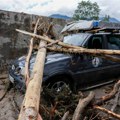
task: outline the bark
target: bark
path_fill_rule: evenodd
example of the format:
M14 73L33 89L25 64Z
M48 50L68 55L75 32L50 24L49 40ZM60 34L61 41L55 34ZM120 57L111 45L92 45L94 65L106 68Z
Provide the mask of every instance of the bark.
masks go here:
M80 99L75 111L73 115L73 116L72 120L83 120L81 119L82 115L82 114L85 108L91 101L94 97L95 96L94 92L90 92L90 93L86 98L82 99Z
M120 120L120 115L113 112L102 107L98 106L94 106L94 108L103 112L111 116Z
M88 49L84 48L82 49L78 48L80 49L76 48L61 48L51 47L46 48L52 51L61 52L67 53L78 54L86 53L85 54L99 55L99 56L103 55L101 56L106 55L116 55L114 54L120 55L120 50L109 50L95 49Z
M38 116L39 108L40 99L41 87L43 75L44 66L46 54L46 50L45 48L41 48L40 50L39 48L37 55L33 70L33 75L28 85L24 99L23 104L21 110L22 110L24 111L20 112L19 119L17 120L36 120ZM41 41L39 47L44 46L47 44L43 41Z
M27 54L25 65L25 75L26 87L28 85L30 77L28 76L30 76L29 73L29 63L32 52L33 48L33 44L34 38L31 38L30 42L28 56ZM38 19L35 26L34 30L34 34L38 33L37 32L37 28L39 21L39 19Z

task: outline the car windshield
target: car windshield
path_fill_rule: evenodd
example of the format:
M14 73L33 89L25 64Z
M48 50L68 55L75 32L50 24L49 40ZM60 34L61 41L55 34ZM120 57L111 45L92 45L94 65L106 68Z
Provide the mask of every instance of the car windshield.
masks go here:
M63 42L69 44L79 46L81 46L83 42L88 36L88 34L84 33L79 33L77 34L71 34L67 36L66 35L63 39Z

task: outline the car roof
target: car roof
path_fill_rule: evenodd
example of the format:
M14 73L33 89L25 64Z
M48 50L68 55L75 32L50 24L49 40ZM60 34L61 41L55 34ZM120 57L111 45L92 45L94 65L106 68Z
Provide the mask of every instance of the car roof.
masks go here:
M67 24L65 26L61 32L63 34L67 33L66 32L70 33L68 32L81 31L86 31L93 32L94 30L94 33L97 29L97 31L110 30L108 31L120 30L120 23L107 22L92 20L91 21L85 20L80 20L78 21L74 21Z

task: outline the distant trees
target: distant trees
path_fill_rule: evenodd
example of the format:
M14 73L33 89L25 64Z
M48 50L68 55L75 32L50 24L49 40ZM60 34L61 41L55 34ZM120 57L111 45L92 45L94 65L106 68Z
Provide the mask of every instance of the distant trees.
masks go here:
M96 20L99 19L99 14L100 10L98 4L95 2L93 3L88 0L89 1L83 1L79 3L78 4L77 8L74 13L73 18L75 20L87 20L85 19L90 20L94 20L92 19Z
M103 17L102 21L107 22L109 22L110 18L110 16L109 15L105 15L105 17Z

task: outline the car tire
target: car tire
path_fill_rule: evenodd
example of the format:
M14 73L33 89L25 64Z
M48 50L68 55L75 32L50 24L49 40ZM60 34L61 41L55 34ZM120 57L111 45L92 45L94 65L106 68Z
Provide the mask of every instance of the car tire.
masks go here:
M72 88L71 87L71 82L67 77L61 76L54 76L56 77L52 77L49 81L47 85L48 87L49 88L56 93L58 93L62 91L65 87L71 92Z

